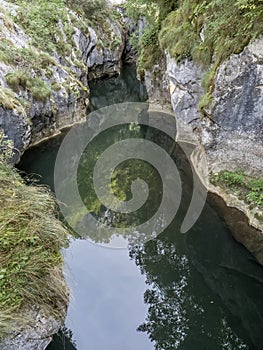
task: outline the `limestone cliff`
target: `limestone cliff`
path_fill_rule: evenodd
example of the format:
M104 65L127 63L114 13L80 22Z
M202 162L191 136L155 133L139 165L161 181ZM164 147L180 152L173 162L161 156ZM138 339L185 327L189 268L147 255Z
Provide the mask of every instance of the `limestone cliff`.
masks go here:
M239 167L244 169L249 173L258 175L262 173L263 141L263 92L262 88L263 80L263 37L249 44L240 54L233 54L219 67L215 79L211 105L203 111L205 115L200 121L200 112L198 108L198 103L204 92L201 85L201 80L204 72L194 62L186 60L180 64L176 62L167 55L167 72L170 82L171 102L176 115L185 122L192 125L198 134L201 142L205 148L210 170L217 171L224 169L235 169Z
M185 59L177 62L166 53L165 62L155 65L152 71L145 71L146 86L151 100L163 103L171 102L177 120L194 131L202 147L207 160L208 172L216 172L227 169L231 171L241 167L247 174L262 178L263 174L262 158L263 154L263 38L261 37L247 45L241 53L232 55L220 65L215 76L211 105L200 112L198 105L204 93L202 85L202 79L205 71L191 60ZM224 209L222 202L218 207L227 223L231 228L236 239L246 246L263 265L263 243L262 223L258 218L261 211L259 207L251 209L249 205L240 200L236 196L227 194L221 189L212 185L207 177L202 178L208 190L218 195L224 199L226 205L239 210L239 214L229 215L229 211ZM244 214L248 217L248 228ZM198 160L193 160L198 168Z
M121 58L124 48L125 36L119 20L114 21L110 18L105 18L102 29L98 26L92 28L89 23L71 10L67 9L66 19L57 21L56 28L55 40L61 50L54 49L48 53L35 48L32 43L32 38L17 24L19 7L6 1L0 0L1 43L0 68L0 127L14 143L17 152L16 161L28 146L56 133L62 128L68 126L81 120L86 115L86 108L89 102L88 79L96 78L118 74L120 70Z

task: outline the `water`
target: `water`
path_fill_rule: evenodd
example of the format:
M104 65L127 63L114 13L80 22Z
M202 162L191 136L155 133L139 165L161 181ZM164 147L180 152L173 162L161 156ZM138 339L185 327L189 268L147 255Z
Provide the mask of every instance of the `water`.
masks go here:
M225 224L208 203L194 227L186 234L181 234L179 228L189 203L192 186L189 176L189 166L180 149L175 148L173 153L183 184L184 200L176 217L172 223L162 234L143 245L131 245L129 249L109 249L93 243L97 238L91 236L89 240L75 239L64 252L66 278L72 293L64 329L55 337L48 350L72 349L85 350L89 349L100 350L160 349L201 350L232 350L238 349L261 350L263 341L262 323L263 325L263 270L243 247L234 240ZM134 67L125 67L121 77L102 81L91 85L91 110L107 105L111 102L134 101L141 101L145 99L145 89L135 78ZM64 135L58 137L28 151L21 161L20 168L28 173L40 175L40 182L48 184L54 189L53 171L57 152ZM125 173L125 177L121 177L119 184L127 191L129 187L123 179L130 179L133 175L131 169L140 173L142 177L146 174L150 183L151 206L146 207L141 217L133 217L132 220L142 219L152 208L154 211L160 200L159 179L151 167L138 163L132 166L128 163L119 171ZM87 152L90 157L89 166L94 159L94 154L105 147L105 142L119 139L120 129L112 129L106 137L99 138ZM148 128L147 134L150 139L159 141L163 147L170 147L171 140L161 138L159 133ZM97 215L104 215L103 207L97 206ZM92 194L88 202L98 204ZM122 135L128 134L127 127L121 130Z

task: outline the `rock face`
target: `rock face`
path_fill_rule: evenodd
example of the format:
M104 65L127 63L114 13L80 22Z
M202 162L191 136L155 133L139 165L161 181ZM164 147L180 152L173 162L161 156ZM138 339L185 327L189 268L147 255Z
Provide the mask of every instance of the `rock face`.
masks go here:
M12 62L8 63L0 62L1 101L0 116L0 127L13 142L16 151L16 160L19 160L19 155L27 148L29 144L40 140L44 137L50 136L56 132L61 128L79 120L85 115L85 100L87 96L88 89L84 88L85 78L85 72L80 69L74 69L68 65L64 64L58 54L54 53L53 57L38 51L34 48L30 48L30 39L17 24L6 20L7 16L5 13L0 13L0 17L2 22L2 39L10 42L10 49L32 50L33 55L32 60L42 58L46 60L44 67L39 67L40 72L37 72L35 67L30 68L30 78L33 79L40 76L50 91L50 96L47 98L38 98L28 89L24 86L17 84L16 88L11 88L7 81L8 74L13 74L15 69ZM6 10L15 12L17 7L3 1L1 1L0 5L5 5ZM4 97L10 100L10 94L14 104L6 104ZM23 68L23 63L19 62L18 66L21 71Z
M26 115L21 115L15 110L7 110L1 107L0 108L0 129L4 130L9 139L13 140L15 148L15 159L19 159L21 152L27 148L30 142L31 136L31 130L29 125L26 119Z
M178 122L178 130L184 134L184 140L187 141L187 133L182 131L188 128L194 131L202 147L203 158L206 160L207 174L211 171L216 172L222 170L235 170L241 167L246 173L262 178L263 170L262 160L263 156L263 38L261 37L248 45L240 54L233 54L219 68L215 77L213 99L210 107L204 110L205 117L200 118L201 114L198 108L198 104L204 93L202 86L202 77L205 72L192 61L187 59L178 63L166 53L166 65L158 66L158 70L163 73L158 75L158 80L156 85L155 73L156 67L150 72L145 72L146 87L151 100L163 103L167 100L167 92L170 96L171 103ZM262 223L257 219L258 208L251 208L235 196L227 194L222 190L211 185L207 176L200 168L200 158L194 156L192 160L194 166L208 190L220 197L225 204L222 213L226 222L232 230L234 237L240 242L263 264L263 242ZM226 207L237 208L234 221L230 211ZM248 219L248 226L244 219L244 213ZM156 91L161 84L161 91Z
M31 310L31 317L36 320L33 326L28 327L21 332L16 334L13 334L0 342L0 349L9 350L19 350L17 349L26 350L44 350L52 340L52 336L60 330L61 326L61 321L57 320L52 317L44 317L40 312Z
M120 70L122 54L124 49L125 41L124 39L125 35L124 30L110 19L106 17L105 21L107 26L107 30L111 33L109 38L105 38L105 34L103 28L97 28L97 32L93 29L89 27L89 36L78 30L74 40L77 40L82 55L82 59L88 69L88 75L89 79L98 79L102 77L119 74ZM109 45L105 46L101 43L109 42Z
M119 22L106 18L102 28L92 28L83 21L81 28L76 27L80 17L68 9L68 21L66 25L70 25L73 33L68 50L63 55L55 50L50 55L31 46L31 39L14 20L18 7L3 0L0 0L0 129L13 141L15 150L14 162L18 162L24 151L32 144L58 133L60 129L71 125L86 117L86 109L89 103L89 95L88 80L119 74L125 42L125 34ZM0 341L0 349L11 350L44 350L50 342L53 334L57 333L63 322L52 317L45 316L39 311L34 311L33 306L29 312L34 324ZM67 39L62 22L57 24L61 31L60 40L64 40L62 46L67 45ZM107 29L107 36L105 32L105 25Z
M169 83L170 83L168 73L167 75L167 70L166 61L164 57L159 63L154 66L152 71L145 71L144 74L145 85L151 102L161 104L161 105L166 104L170 104Z
M178 63L174 60L167 54L167 73L170 84L170 89L171 101L173 109L176 114L184 123L189 124L200 116L197 108L198 102L203 92L201 85L201 78L203 73L201 69L192 61L186 59L184 62Z
M234 54L219 67L215 79L215 85L213 95L213 101L209 109L205 109L206 116L200 121L200 113L197 106L200 99L204 92L201 85L202 76L204 72L192 61L186 60L181 63L177 63L167 55L167 72L170 82L171 101L176 116L181 120L193 126L205 148L210 170L217 171L225 169L243 168L247 173L258 176L262 175L263 135L263 37L249 44L240 54Z
M86 25L80 29L75 26L80 17L69 10L68 22L72 27L74 33L70 51L63 56L54 50L51 56L30 46L31 40L19 26L11 20L7 13L16 14L17 6L0 0L0 11L1 39L10 46L11 50L20 50L19 55L24 50L34 56L30 60L31 67L27 67L28 63L22 60L14 66L14 62L6 62L0 59L0 127L13 142L16 150L15 161L19 161L20 156L28 146L57 133L61 129L77 122L86 117L86 108L89 102L88 80L118 74L120 71L121 59L125 43L123 30L119 24L106 17L102 28L92 28ZM26 67L30 80L44 82L45 96L38 96L39 87L37 92L19 77L13 76L16 68L21 71ZM61 33L61 37L65 39L64 45L67 45L67 39L63 27L63 23L58 23ZM6 78L11 74L11 78L20 79L12 82ZM36 59L41 64L33 64Z
M232 164L236 167L244 168L248 172L258 176L263 174L262 160L263 154L263 37L247 46L241 54L237 55L232 55L229 60L220 66L216 77L214 94L213 95L213 104L208 112L218 126L218 129L214 132L215 148L212 152L207 152L211 162L213 162L217 168L223 168L227 164Z

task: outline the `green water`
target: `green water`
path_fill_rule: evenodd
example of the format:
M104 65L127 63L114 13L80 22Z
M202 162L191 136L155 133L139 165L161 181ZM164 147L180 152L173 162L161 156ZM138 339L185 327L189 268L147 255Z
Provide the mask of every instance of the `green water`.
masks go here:
M162 234L142 245L130 245L128 249L111 249L94 244L99 239L90 235L89 240L75 239L63 253L65 261L65 275L72 293L64 329L55 337L48 350L72 349L85 350L142 350L159 349L170 350L174 349L189 350L234 350L238 349L261 350L263 342L263 270L246 250L232 238L231 233L208 202L202 214L192 229L186 234L180 234L180 226L190 201L192 188L189 165L179 147L174 147L172 156L179 170L183 186L183 199L178 214L169 226ZM97 109L113 102L134 101L143 101L146 95L144 88L135 78L135 67L125 67L120 77L106 80L91 85L91 109ZM150 205L146 205L143 211L129 219L133 222L141 221L158 207L161 194L160 179L149 164L127 162L118 170L120 175L116 184L116 194L129 200L129 186L136 173L149 182ZM21 161L20 168L54 189L54 181L53 177L56 155L64 135L64 134L25 153ZM107 135L102 135L87 149L79 171L79 186L82 190L82 198L97 216L104 216L104 211L96 199L88 180L89 170L97 152L102 151L108 142L130 136L128 127L110 129ZM160 133L153 129L139 131L135 137L145 137L170 149L172 145L170 138L160 137ZM127 223L128 218L118 217L119 223L123 220Z

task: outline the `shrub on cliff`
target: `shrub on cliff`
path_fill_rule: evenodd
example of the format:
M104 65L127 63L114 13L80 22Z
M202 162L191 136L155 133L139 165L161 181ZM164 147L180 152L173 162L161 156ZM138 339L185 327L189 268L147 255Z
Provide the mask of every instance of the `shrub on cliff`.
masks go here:
M33 46L44 51L53 52L54 50L63 56L66 56L72 50L68 50L67 45L74 46L74 42L72 38L74 33L74 25L79 28L85 31L85 27L87 24L96 26L97 22L105 22L105 15L110 14L105 0L93 0L89 1L81 0L33 0L29 2L24 0L11 0L18 5L15 21L19 24L32 39ZM75 15L70 11L71 10L75 11Z
M91 19L93 17L100 14L105 11L107 7L107 3L106 0L93 0L89 1L83 0L66 0L66 4L71 8L73 9L78 13L82 15L83 13L87 16L86 17Z
M25 70L15 70L12 72L7 74L6 77L6 81L9 86L15 91L18 92L20 88L26 89L31 92L33 97L35 100L44 102L50 97L51 93L51 89L47 83L39 77L34 77L36 78L31 77L29 72Z

